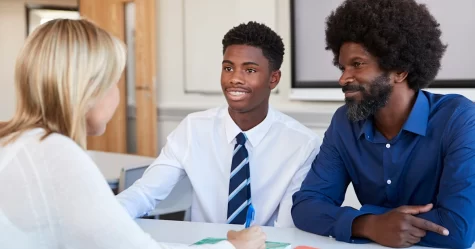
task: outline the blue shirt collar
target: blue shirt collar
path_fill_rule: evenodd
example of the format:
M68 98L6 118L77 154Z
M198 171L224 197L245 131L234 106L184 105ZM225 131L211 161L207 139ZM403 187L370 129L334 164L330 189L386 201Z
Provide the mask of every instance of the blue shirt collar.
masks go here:
M402 128L404 130L423 136L427 135L426 134L430 109L429 108L429 102L426 96L421 89L420 91L419 89L415 103L410 113L408 118ZM371 117L366 120L361 128L360 132L358 137L361 138L362 135L365 134L370 138L374 137L373 124L373 117Z
M426 135L427 128L430 109L429 106L429 102L426 95L419 89L418 94L416 101L407 120L402 129L422 136Z
M367 138L371 140L374 136L373 131L373 116L371 116L364 122L362 127L361 128L358 138L362 138L361 137L364 133L367 137Z

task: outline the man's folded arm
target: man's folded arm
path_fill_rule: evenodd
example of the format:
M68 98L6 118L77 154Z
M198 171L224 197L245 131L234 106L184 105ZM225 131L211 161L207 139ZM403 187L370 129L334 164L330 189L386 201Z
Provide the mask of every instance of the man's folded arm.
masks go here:
M434 209L428 212L417 215L417 217L433 222L446 228L450 231L448 236L443 236L430 232L421 239L420 245L436 247L453 248L470 248L475 240L475 110L472 104L470 106L461 111L448 129L445 144L446 150L442 174L440 179L439 192L437 198L437 203L434 203Z

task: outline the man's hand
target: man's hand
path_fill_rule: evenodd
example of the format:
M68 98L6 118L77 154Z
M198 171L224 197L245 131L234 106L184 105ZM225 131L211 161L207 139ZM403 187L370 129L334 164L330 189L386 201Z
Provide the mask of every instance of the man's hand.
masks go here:
M382 245L392 247L409 247L417 243L425 236L427 231L431 231L445 236L449 235L449 231L445 228L432 222L413 216L415 215L427 212L431 210L433 206L432 203L424 206L402 206L381 215L366 215L356 218L353 224L353 235L355 236L368 238Z

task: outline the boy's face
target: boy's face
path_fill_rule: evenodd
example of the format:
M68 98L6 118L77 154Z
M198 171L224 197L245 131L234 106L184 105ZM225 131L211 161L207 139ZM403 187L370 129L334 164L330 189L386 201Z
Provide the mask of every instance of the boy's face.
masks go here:
M221 84L224 95L231 110L242 113L251 111L264 105L267 107L271 90L275 88L279 82L280 78L280 70L271 71L269 62L263 54L261 49L256 47L245 45L230 45L225 51L223 58L221 76Z

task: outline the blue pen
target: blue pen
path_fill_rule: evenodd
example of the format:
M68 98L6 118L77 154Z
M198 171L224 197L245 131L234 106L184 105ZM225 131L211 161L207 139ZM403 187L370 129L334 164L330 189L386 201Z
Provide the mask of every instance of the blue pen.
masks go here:
M251 203L248 208L247 214L246 215L246 219L245 228L249 228L251 224L254 220L255 212L255 210L252 204L253 203Z

